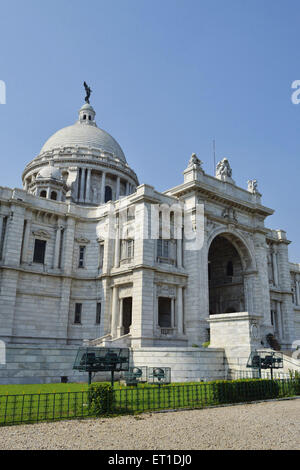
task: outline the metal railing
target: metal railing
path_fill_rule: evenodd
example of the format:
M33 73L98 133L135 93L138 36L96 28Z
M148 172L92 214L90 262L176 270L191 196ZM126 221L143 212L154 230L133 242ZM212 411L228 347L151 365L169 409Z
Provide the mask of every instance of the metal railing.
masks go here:
M244 370L234 369L229 369L227 372L226 377L227 375L227 380L250 379L260 379L258 378L267 379L272 379L270 370L261 370L261 378L259 375L259 370L257 369L248 369ZM286 380L290 379L290 374L282 372L277 370L273 370L273 379Z
M96 408L88 391L56 393L48 393L13 395L0 395L0 425L7 425L78 418L84 418L104 415L114 415L138 413L165 410L189 408L202 408L224 404L246 402L300 395L300 379L266 380L247 380L204 382L189 384L178 384L158 386L142 385L134 387L115 388L109 392L109 399L105 401L105 394L101 399Z
M80 392L46 393L15 395L0 395L0 425L18 424L25 423L31 423L43 421L50 421L64 419L79 418L89 416L88 391L82 391Z

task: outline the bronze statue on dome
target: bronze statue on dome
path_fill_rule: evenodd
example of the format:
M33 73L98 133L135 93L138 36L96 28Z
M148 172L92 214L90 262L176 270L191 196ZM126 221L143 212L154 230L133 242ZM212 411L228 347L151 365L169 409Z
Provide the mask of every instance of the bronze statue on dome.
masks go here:
M84 80L84 85L86 93L86 95L85 99L86 103L90 104L90 103L89 99L92 91L90 87L89 87L85 81Z

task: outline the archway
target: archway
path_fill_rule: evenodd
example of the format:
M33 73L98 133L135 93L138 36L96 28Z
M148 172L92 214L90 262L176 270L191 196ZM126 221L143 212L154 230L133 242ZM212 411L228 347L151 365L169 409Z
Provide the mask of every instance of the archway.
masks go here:
M251 256L246 246L238 237L231 233L220 233L214 237L209 247L208 258L209 294L209 312L211 315L215 314L241 312L246 310L247 306L247 300L245 297L245 285L244 287L245 278L244 274L252 266L252 261Z

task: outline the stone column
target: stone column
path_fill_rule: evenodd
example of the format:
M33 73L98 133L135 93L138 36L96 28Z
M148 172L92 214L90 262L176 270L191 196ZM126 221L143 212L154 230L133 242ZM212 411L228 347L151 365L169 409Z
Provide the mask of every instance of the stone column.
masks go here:
M175 326L175 299L173 296L171 299L171 327L174 328Z
M23 207L15 205L12 205L10 215L8 218L7 223L6 232L3 250L3 257L6 265L19 266L21 258L21 254L22 240L24 228L24 213L25 211Z
M255 290L255 284L254 286L255 279L255 275L251 272L249 273L244 273L244 290L245 310L251 313L257 313L253 311L256 309L255 308L254 306Z
M273 246L272 253L272 257L273 273L275 287L279 285L278 278L278 274L277 257L277 252L275 248Z
M2 235L3 221L3 217L4 216L0 215L0 251L1 249Z
M59 266L59 259L61 240L61 234L63 227L60 225L58 225L56 233L55 249L54 254L54 261L53 266L56 270Z
M23 263L27 262L27 256L28 246L31 228L31 221L30 219L26 219L24 222L26 224L25 226L23 243L22 250L21 263Z
M106 177L106 173L104 172L102 173L101 184L101 202L102 204L105 203L105 189Z
M120 197L120 178L118 175L116 183L116 199L117 201Z
M64 240L62 268L63 268L65 274L69 274L72 272L74 244L75 230L75 221L72 217L68 217L67 222L67 226L65 232Z
M91 170L89 167L87 170L87 180L86 189L85 202L89 203L90 201L90 192L91 176Z
M300 304L300 281L296 278L295 284L296 286L296 297L295 295L296 299L296 305L299 306Z
M112 290L112 309L111 328L111 334L114 339L117 336L118 318L118 287L114 286Z
M47 188L46 198L49 199L50 199L50 187Z
M85 190L84 192L85 186L85 168L82 168L81 171L80 189L80 197L79 202L84 202L84 198Z
M276 302L276 309L277 319L278 325L277 323L279 335L280 339L282 339L284 335L283 329L282 314L281 308L281 304L280 302Z
M123 299L122 297L119 301L119 319L118 332L118 336L122 336L123 334Z
M179 335L183 334L183 288L180 286L178 286L177 289L177 331Z
M126 196L129 195L129 183L127 180L126 185L126 191L125 192Z
M177 267L180 268L182 267L182 239L177 239Z
M71 196L72 196L74 201L78 201L79 199L79 168L76 168L76 175L73 190Z
M153 286L153 290L154 308L154 319L153 323L154 329L153 327L154 334L154 336L159 327L158 302L157 288L157 284L154 284Z
M119 228L118 224L116 228L115 241L115 245L114 262L114 267L117 268L119 267L120 263L120 243L119 232Z

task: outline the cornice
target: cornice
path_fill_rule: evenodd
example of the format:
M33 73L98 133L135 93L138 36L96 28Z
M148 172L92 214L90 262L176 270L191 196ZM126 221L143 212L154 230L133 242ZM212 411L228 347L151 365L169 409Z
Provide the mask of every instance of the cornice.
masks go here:
M186 193L196 191L202 195L208 196L210 200L214 201L218 201L222 203L229 204L234 207L244 211L247 211L251 213L258 213L266 217L273 214L274 210L266 207L260 204L255 203L248 201L244 201L237 197L233 197L232 195L226 194L215 187L213 187L203 182L194 181L185 183L170 190L164 192L163 194L178 197L182 196ZM239 191L249 194L245 189L234 186L230 182L225 184L230 184Z

